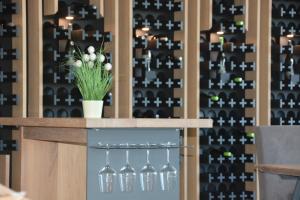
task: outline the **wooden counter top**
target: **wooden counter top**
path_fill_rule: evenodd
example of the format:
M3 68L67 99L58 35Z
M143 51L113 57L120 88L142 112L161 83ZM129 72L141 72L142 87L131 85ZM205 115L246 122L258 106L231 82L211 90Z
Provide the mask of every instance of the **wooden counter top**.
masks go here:
M69 118L0 118L0 125L14 126L35 127L45 127L68 128L208 128L212 127L213 121L210 119L148 119L144 118L140 119L111 119L107 118L99 119L70 118Z
M298 165L287 165L281 164L283 165L277 164L261 164L257 166L258 170L262 172L269 173L277 174L281 175L296 176L300 176L300 164Z

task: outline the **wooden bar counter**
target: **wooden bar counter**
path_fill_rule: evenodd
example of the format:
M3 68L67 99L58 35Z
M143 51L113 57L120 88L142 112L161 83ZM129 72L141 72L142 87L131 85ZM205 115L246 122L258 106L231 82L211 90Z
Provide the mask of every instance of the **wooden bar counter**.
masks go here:
M212 120L206 119L107 119L93 119L71 118L67 119L61 118L0 118L0 125L11 126L16 126L20 131L18 157L20 164L12 167L17 168L20 172L19 180L12 181L20 181L21 190L27 192L28 196L31 200L89 200L96 199L95 195L89 194L90 188L95 187L93 182L89 183L88 179L90 171L96 167L99 169L104 166L89 166L88 163L93 163L98 158L91 158L89 147L89 142L94 142L92 137L102 137L97 132L102 133L104 138L113 135L124 142L127 136L131 134L131 141L136 142L136 136L142 138L144 137L151 142L165 142L166 135L178 132L187 128L207 128L212 127ZM98 196L98 199L103 199L108 200L117 198L109 196L103 198ZM141 164L145 164L143 155L142 157ZM133 198L131 197L123 197L124 200ZM119 166L116 163L116 169L119 170ZM137 166L137 173L141 169ZM177 161L179 162L179 149ZM200 166L192 166L196 169ZM152 140L152 134L155 139ZM147 196L143 199L147 200ZM180 134L174 138L179 137ZM182 162L180 167L182 169Z

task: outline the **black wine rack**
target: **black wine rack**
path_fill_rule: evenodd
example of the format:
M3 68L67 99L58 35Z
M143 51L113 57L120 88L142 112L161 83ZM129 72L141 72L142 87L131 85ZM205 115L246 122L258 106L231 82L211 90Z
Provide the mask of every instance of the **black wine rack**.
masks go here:
M244 22L235 20L237 16L245 15L245 6L241 5L235 5L234 1L230 0L213 0L213 25L211 30L201 32L200 79L200 118L210 118L214 120L213 129L200 129L200 199L208 200L219 199L255 199L255 194L251 191L247 191L246 186L247 182L255 181L254 173L249 173L245 171L245 167L246 163L255 163L255 155L245 153L245 146L254 144L254 132L246 132L246 127L255 126L255 118L251 117L246 117L246 109L251 108L255 108L256 104L255 99L247 99L245 96L245 91L255 89L255 81L251 80L247 80L246 74L247 72L256 70L256 62L245 62L247 53L255 53L256 49L255 44L246 44L246 31Z
M17 82L17 74L13 70L13 61L18 59L18 49L13 48L13 38L18 37L19 33L19 27L13 24L12 20L12 16L18 14L18 4L13 2L9 0L0 0L0 117L12 117L12 112L13 106L17 105L17 96L13 92L13 83ZM16 141L12 139L11 129L7 127L0 127L0 154L10 154L11 151L16 150Z
M43 101L43 106L44 117L82 117L82 97L74 82L74 78L68 69L69 68L61 65L64 64L71 54L71 49L76 47L84 50L89 46L93 46L96 48L100 48L102 44L112 41L112 33L104 31L104 18L100 14L96 6L89 4L89 1L75 0L66 0L62 1L59 1L58 12L54 15L44 16L43 23L43 53L44 69L43 80L44 84ZM104 112L107 107L112 105L112 100L113 96L110 92L104 99ZM111 62L112 57L110 53L107 53L106 58L106 62Z
M300 2L294 1L273 0L272 5L272 58L271 75L272 79L271 86L271 121L272 125L300 125L300 97L299 93L300 75L299 69L300 57L300 16L299 12L300 10Z
M159 1L149 0L133 0L133 87L133 116L137 118L172 118L177 117L174 112L174 107L183 107L183 99L180 97L174 97L174 88L183 88L183 80L174 78L174 69L179 69L183 67L182 57L175 56L174 51L183 49L183 41L175 41L174 32L183 30L184 26L183 22L175 20L175 12L183 12L184 2L171 0L163 0Z

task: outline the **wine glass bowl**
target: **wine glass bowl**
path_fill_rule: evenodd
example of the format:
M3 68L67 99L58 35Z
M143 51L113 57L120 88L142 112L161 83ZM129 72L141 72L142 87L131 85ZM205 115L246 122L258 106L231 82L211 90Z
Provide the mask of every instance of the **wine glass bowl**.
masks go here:
M99 181L100 191L105 193L109 193L113 192L113 189L116 175L116 171L108 165L107 165L101 170L100 170L98 175L99 177Z
M160 171L160 177L161 187L162 191L170 191L175 190L175 188L177 184L177 170L174 166L170 164L170 151L168 147L170 146L170 143L168 143L167 145L166 143L167 151L167 164L164 165Z
M120 169L119 174L119 180L120 188L121 192L132 192L134 189L135 181L136 177L136 173L134 168L130 165L129 160L129 151L127 148L126 153L126 162L125 166Z
M176 168L169 163L165 164L163 167L160 171L161 189L164 191L170 191L174 190L177 184L177 172Z
M143 167L140 172L140 178L141 190L147 192L151 192L153 191L155 187L156 181L157 172L153 165L152 165L149 160L150 152L148 148L147 151L147 163Z
M105 193L109 193L113 192L114 185L115 181L116 174L117 174L116 170L115 170L110 166L109 155L109 150L107 147L106 154L106 165L99 171L98 176L100 191Z

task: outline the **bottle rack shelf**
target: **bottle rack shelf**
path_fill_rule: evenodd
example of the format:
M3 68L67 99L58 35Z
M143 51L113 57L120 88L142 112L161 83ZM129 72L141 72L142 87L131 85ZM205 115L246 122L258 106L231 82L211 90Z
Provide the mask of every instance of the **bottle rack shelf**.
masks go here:
M299 72L297 68L300 56L299 51L299 27L298 12L300 4L295 1L285 1L273 0L272 3L272 67L271 74L272 78L271 89L271 125L297 125L300 123L298 110L299 106L299 100L298 96L299 86Z
M256 90L256 79L250 79L247 73L253 73L256 69L256 61L247 58L247 54L256 54L256 44L248 43L247 36L246 21L239 19L246 14L247 4L243 4L232 1L215 0L213 3L213 22L210 30L201 32L200 77L200 118L210 118L214 120L213 129L200 129L200 199L222 199L239 198L254 199L255 194L253 190L248 190L247 183L255 181L255 176L253 172L246 172L246 165L250 163L255 163L255 155L248 152L246 145L254 145L254 132L248 131L249 127L256 126L256 121L255 116L249 114L247 109L256 109L256 99L247 97L247 91ZM239 187L235 187L239 182L241 183Z
M183 56L174 55L176 51L183 50L184 46L183 41L176 40L175 33L183 30L184 26L183 20L176 20L174 15L184 12L184 1L177 1L171 0L158 2L145 0L133 0L133 20L132 24L133 32L133 85L133 117L140 118L176 118L181 116L174 112L174 107L182 108L184 103L182 97L178 96L174 96L174 89L183 88L184 81L175 77L173 72L183 68L182 64Z

